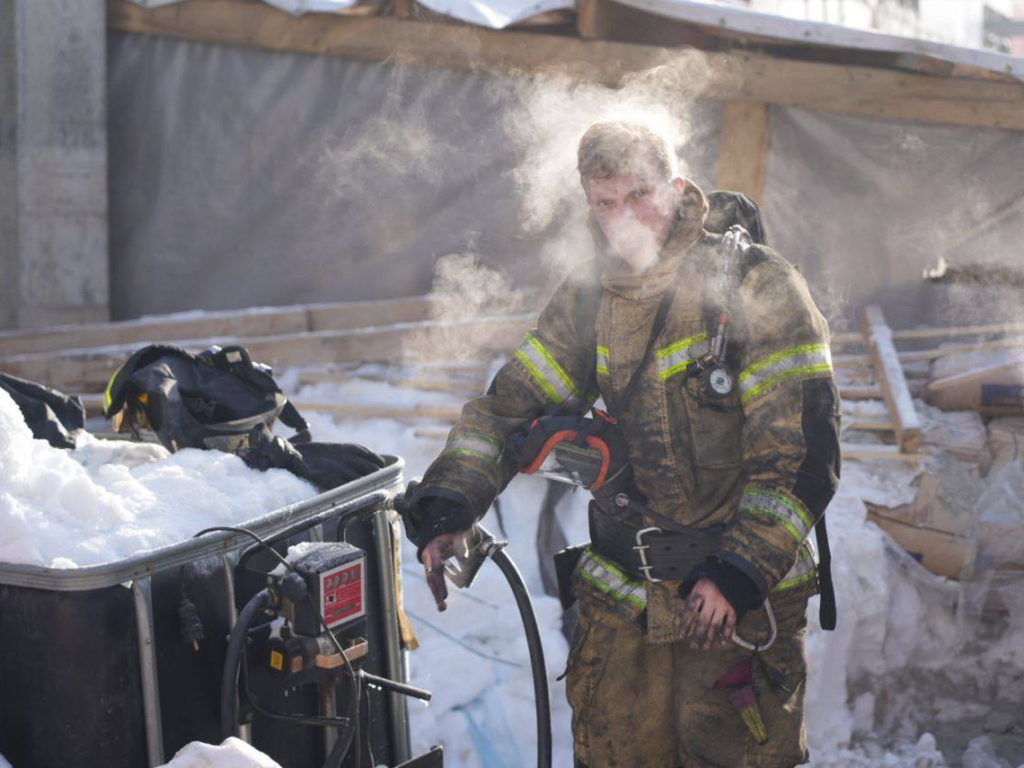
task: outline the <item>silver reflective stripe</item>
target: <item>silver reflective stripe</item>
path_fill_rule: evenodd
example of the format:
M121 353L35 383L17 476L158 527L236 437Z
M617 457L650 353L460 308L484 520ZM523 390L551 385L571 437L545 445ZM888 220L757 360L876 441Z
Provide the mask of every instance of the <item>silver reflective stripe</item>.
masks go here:
M831 354L827 344L811 344L788 348L760 360L742 371L739 376L739 380L742 402L745 404L778 383L789 379L814 375L832 371Z
M686 370L690 364L706 354L709 348L706 331L673 343L658 352L657 356L660 379L664 381Z
M587 549L582 556L576 572L585 582L602 592L628 604L636 610L637 615L646 608L646 589L643 583L631 580L618 566L589 549Z
M576 407L580 405L582 400L578 385L534 334L528 333L514 355L527 369L532 377L552 402Z
M466 456L483 460L496 465L502 451L502 447L499 441L487 435L480 433L464 432L450 437L443 453Z
M599 346L597 347L596 370L599 375L610 376L610 354L607 347Z
M813 555L808 551L807 547L801 547L797 561L772 591L777 592L792 588L811 580L816 576L817 568Z
M740 511L744 513L769 517L781 523L799 543L803 543L813 526L813 521L809 513L799 501L779 492L753 486L748 486L744 491L740 504Z

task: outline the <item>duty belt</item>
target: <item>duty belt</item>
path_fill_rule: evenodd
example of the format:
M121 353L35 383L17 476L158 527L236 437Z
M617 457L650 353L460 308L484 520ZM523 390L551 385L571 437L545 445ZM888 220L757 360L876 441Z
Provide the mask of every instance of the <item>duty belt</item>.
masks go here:
M718 549L723 526L716 526L700 529L684 527L676 522L669 531L661 527L632 525L622 519L628 512L623 508L619 514L606 512L598 503L591 501L589 511L591 546L597 553L615 562L631 577L637 580L652 582L685 579L694 567L702 563Z

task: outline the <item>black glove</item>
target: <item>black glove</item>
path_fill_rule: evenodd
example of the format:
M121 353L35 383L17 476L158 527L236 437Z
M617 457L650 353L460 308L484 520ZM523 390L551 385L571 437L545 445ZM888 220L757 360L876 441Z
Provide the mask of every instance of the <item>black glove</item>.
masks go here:
M379 455L365 447L355 444L325 443L302 443L297 446L274 434L263 424L253 428L248 437L248 448L239 451L239 456L251 467L264 471L270 468L283 468L313 483L322 491L326 491L379 470L386 465L386 461Z
M394 506L402 518L405 528L407 538L417 546L417 558L421 559L423 548L436 537L443 534L468 530L476 521L476 515L465 498L453 491L446 489L425 487L416 481L411 481L405 493L396 499Z

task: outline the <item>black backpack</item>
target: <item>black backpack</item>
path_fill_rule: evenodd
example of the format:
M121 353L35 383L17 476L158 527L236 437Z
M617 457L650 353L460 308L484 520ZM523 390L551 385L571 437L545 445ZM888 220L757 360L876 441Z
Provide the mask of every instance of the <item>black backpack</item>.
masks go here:
M136 351L112 377L104 395L103 414L114 420L117 431L129 430L138 438L140 428L151 428L169 451L192 447L233 452L246 446L249 433L259 425L271 426L276 419L295 430L294 442L309 441L309 425L281 391L268 366L253 362L247 350L242 346L213 347L196 355L171 345L152 345Z

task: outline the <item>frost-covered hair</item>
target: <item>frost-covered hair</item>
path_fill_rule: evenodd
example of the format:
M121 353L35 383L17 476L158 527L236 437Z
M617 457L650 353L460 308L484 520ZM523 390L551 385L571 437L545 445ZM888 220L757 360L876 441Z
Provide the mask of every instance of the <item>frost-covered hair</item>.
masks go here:
M659 176L667 180L673 177L675 169L666 139L645 124L620 121L610 121L593 124L581 138L578 149L578 166L581 182L588 193L587 180L596 178L601 179L630 174L648 177Z

